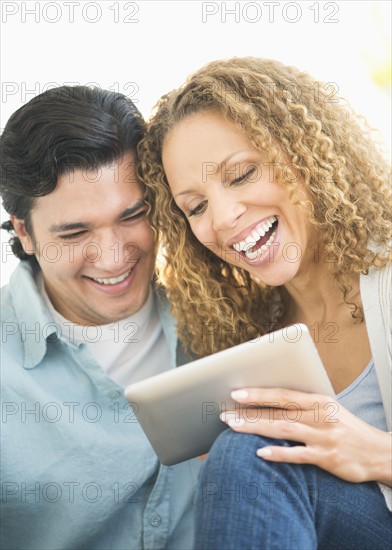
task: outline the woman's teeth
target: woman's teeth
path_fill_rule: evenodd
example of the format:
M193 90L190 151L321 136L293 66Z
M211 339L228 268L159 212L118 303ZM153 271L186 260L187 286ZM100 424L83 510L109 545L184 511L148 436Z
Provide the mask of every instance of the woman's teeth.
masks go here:
M93 280L101 284L112 285L120 283L128 277L131 271L130 269L129 271L122 275L118 277L114 278L93 278Z
M244 251L245 256L249 259L253 260L257 258L265 252L271 245L275 237L277 230L275 229L265 244L258 249L253 251L250 249Z
M254 257L252 258L248 255L250 251L263 236L269 231L272 226L277 220L276 216L272 216L254 228L248 236L244 240L239 242L232 245L234 249L238 252L244 252L249 259L254 259L255 252L251 253ZM269 247L276 233L276 229L269 238L268 241L259 249L262 250Z

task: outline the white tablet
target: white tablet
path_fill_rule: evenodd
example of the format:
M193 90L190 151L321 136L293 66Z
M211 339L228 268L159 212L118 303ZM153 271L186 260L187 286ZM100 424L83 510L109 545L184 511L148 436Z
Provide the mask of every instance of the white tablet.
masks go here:
M125 390L125 396L132 405L136 416L163 465L172 465L208 452L215 439L228 426L218 418L221 411L234 410L236 406L230 395L233 390L248 387L279 387L334 396L334 392L313 341L306 326L302 324L296 324L206 357L128 386Z

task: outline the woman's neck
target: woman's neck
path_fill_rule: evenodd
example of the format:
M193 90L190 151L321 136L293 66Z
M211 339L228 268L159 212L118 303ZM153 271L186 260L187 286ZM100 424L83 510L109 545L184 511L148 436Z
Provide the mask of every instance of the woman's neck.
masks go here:
M324 323L333 321L342 316L351 316L350 312L344 300L342 291L338 283L326 269L313 269L311 268L300 274L293 280L284 287L287 294L287 313L284 318L287 323L300 322L307 324L311 324L315 322ZM359 277L352 284L352 290L350 293L350 299L360 305L359 288Z

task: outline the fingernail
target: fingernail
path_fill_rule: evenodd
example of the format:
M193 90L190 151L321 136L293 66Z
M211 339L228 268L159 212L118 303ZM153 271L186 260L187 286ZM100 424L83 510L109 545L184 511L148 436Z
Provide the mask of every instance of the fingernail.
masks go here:
M268 457L272 455L272 451L268 448L264 447L257 450L256 454L260 457Z
M231 392L231 397L236 400L239 399L246 399L248 396L248 392L245 390L236 390Z
M227 413L221 413L220 415L220 419L231 427L238 427L243 425L244 424L244 420L240 418L237 417L233 418L233 415L227 415Z

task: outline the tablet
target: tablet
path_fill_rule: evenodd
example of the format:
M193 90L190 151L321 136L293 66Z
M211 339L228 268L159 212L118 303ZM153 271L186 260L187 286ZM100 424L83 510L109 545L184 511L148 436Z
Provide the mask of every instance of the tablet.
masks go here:
M334 396L334 392L328 377L307 327L302 324L296 324L197 360L128 386L125 390L125 396L132 406L139 422L162 464L169 466L200 455L207 453L218 435L229 427L219 419L220 411L235 410L236 404L229 395L233 390L248 387L279 387Z

